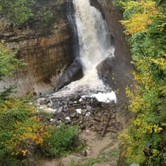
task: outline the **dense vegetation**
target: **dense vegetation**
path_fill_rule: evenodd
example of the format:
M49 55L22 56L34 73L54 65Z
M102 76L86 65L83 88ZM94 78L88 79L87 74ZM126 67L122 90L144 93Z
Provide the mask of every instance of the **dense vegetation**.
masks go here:
M77 137L78 131L76 126L70 127L63 125L61 125L58 129L54 124L50 125L49 120L51 115L43 112L36 112L35 105L29 104L29 97L23 97L18 99L13 96L12 95L15 85L8 88L5 88L3 92L0 92L0 166L24 166L30 163L32 164L35 153L41 156L50 157L55 157L64 155L72 151L77 147L78 141L74 141ZM3 81L4 76L10 76L15 70L16 65L25 65L22 61L14 58L16 53L11 54L6 48L2 42L0 45L0 81Z
M50 5L52 0L10 0L4 1L6 0L0 0L0 15L1 15L7 18L11 21L12 24L21 25L28 22L30 26L33 21L33 24L39 22L41 23L40 26L49 26L54 19L56 18L54 10L54 5ZM58 1L54 1L53 3L61 3L61 0L56 0Z
M166 166L166 97L166 2L161 0L124 0L122 1L118 0L114 0L114 4L120 7L123 11L124 20L120 22L125 26L125 34L128 35L128 41L131 46L132 55L133 63L138 70L133 72L135 79L138 83L135 87L135 91L131 91L129 86L126 90L128 96L130 100L129 110L133 112L133 118L131 121L131 125L130 129L122 134L121 137L123 140L124 147L126 148L126 165L130 165L132 163L137 163L141 165L150 166Z

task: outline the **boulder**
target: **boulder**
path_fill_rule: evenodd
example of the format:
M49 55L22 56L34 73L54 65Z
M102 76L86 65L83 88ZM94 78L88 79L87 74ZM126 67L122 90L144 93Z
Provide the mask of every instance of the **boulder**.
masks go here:
M79 58L76 58L72 64L71 64L60 78L55 89L55 91L57 91L62 88L66 85L67 85L72 82L80 79L83 77L83 73L82 66L81 62Z

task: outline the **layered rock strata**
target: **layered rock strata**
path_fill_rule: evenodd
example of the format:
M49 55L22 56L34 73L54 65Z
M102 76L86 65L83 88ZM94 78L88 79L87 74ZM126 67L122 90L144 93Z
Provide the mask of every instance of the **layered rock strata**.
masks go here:
M55 18L50 27L39 27L39 23L33 22L32 24L31 22L21 26L17 26L13 25L10 21L5 18L0 18L0 24L2 25L0 28L0 39L5 41L8 49L12 52L17 51L16 56L19 59L24 59L24 62L28 65L21 67L19 67L14 75L5 79L5 82L1 82L0 87L0 91L2 91L4 87L8 87L13 84L17 83L17 95L19 96L30 93L34 95L40 96L47 93L53 92L53 87L55 87L60 77L63 73L66 68L71 64L74 58L72 47L73 43L72 38L73 34L68 22L67 15L67 8L68 2L57 1L55 2L50 2L50 6L54 11Z

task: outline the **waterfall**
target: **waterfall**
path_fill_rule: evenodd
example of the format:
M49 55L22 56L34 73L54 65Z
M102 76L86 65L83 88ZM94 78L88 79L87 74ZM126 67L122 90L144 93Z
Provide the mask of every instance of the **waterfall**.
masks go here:
M111 46L111 35L110 35L108 26L106 22L103 18L101 12L95 8L96 7L91 6L89 0L73 0L73 4L75 8L75 19L78 36L79 44L79 54L83 68L84 76L83 78L77 81L73 82L58 92L53 94L55 96L64 96L72 94L78 92L80 92L87 95L87 94L91 94L92 95L94 93L101 92L105 93L109 91L111 92L111 91L110 87L109 90L98 77L96 66L106 58L109 57L113 57L114 55L114 47ZM116 98L114 92L112 92L114 100Z
M109 56L113 56L114 50L111 46L111 36L109 32L108 27L100 12L95 7L91 6L89 0L73 0L76 12L75 13L76 23L78 34L80 50L80 55L84 68L85 73L86 71L94 69L99 63L107 57Z

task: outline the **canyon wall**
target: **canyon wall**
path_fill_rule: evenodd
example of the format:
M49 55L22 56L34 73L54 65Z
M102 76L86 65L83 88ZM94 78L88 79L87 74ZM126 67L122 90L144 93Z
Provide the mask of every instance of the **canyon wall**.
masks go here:
M0 18L0 39L5 40L8 48L12 52L17 51L16 57L19 59L23 59L28 65L18 68L15 74L11 77L6 78L5 82L1 82L0 87L0 91L4 88L17 83L17 95L20 96L26 94L31 93L37 96L41 96L47 93L53 92L54 87L58 84L59 79L67 68L72 64L78 53L78 43L76 35L76 28L71 26L73 16L67 14L72 8L72 1L68 0L63 1L51 1L50 5L54 10L56 17L49 27L43 27L37 22L31 22L28 24L21 26L14 26L6 19ZM126 97L125 90L126 86L130 86L134 83L133 78L130 72L133 68L130 62L131 60L130 49L126 41L124 33L123 34L124 29L119 21L123 19L120 11L113 6L111 0L91 0L91 4L93 5L101 11L108 25L112 37L111 38L112 43L115 47L115 58L111 59L107 59L97 66L98 69L99 77L117 93L118 101L117 105L119 121L123 122L124 125L131 116L131 113L127 111L128 100Z
M4 87L8 87L16 83L17 85L17 97L25 94L32 93L33 95L40 96L47 93L53 92L53 89L56 85L60 76L61 76L66 68L70 65L74 58L73 47L73 31L70 26L68 22L67 13L68 7L68 3L64 1L51 1L50 7L54 9L55 15L56 16L54 20L49 27L45 27L38 22L31 22L21 26L16 26L5 18L0 17L0 39L5 41L8 49L12 52L17 51L16 57L19 59L24 59L24 62L28 65L21 67L17 68L16 73L11 77L5 78L5 82L0 82L0 91L2 91Z
M97 8L101 11L109 27L112 38L113 43L112 43L115 47L115 57L112 59L107 59L100 64L98 65L98 69L99 77L107 84L112 87L112 88L116 93L118 98L117 109L118 109L117 114L117 118L118 118L120 122L122 122L124 126L127 124L128 120L132 116L131 112L128 111L127 106L129 103L128 99L126 96L125 89L128 85L130 87L135 83L133 79L133 74L132 76L131 72L133 69L133 67L130 62L131 62L131 58L130 47L128 46L126 38L124 32L123 34L124 29L120 22L123 19L121 11L120 11L112 4L112 0L91 0L91 4Z

